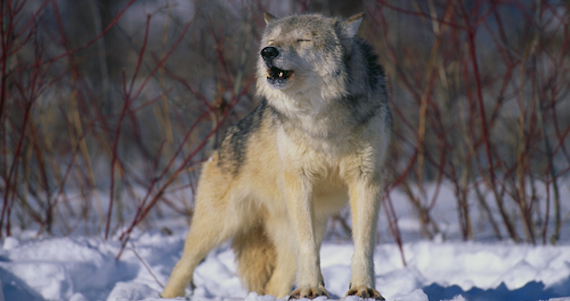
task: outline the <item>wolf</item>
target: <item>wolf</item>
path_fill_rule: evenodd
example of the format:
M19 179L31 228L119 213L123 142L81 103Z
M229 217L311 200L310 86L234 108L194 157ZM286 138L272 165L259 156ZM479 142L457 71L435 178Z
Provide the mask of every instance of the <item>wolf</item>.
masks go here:
M184 296L186 287L191 283L194 269L213 247L232 238L238 266L237 272L250 291L279 297L312 298L327 295L320 267L319 251L329 217L350 203L354 251L351 264L351 278L347 294L367 298L384 299L376 289L373 259L376 227L382 192L382 166L390 139L392 119L388 105L384 72L370 46L356 35L365 14L360 13L345 20L316 14L306 14L277 18L267 13L263 16L267 24L262 36L256 75L256 87L260 102L254 111L228 130L219 148L204 165L198 186L195 211L180 261L176 264L161 297Z

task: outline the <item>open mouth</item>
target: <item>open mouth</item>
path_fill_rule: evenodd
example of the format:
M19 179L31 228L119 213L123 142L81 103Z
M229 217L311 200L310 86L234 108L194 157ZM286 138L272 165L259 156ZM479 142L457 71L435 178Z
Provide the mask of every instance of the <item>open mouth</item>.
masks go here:
M283 70L273 66L267 69L267 79L270 83L274 84L275 83L283 83L288 79L290 78L294 71L290 70Z

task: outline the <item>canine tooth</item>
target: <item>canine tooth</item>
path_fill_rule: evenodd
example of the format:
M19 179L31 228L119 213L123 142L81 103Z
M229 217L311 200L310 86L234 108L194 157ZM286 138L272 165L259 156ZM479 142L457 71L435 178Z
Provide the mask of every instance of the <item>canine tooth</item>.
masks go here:
M283 76L283 72L280 72L279 75L279 77L282 77Z

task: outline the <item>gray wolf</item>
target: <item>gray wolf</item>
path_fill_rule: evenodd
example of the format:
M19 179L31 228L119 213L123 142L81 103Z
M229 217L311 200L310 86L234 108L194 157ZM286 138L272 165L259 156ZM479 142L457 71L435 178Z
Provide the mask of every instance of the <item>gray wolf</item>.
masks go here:
M265 13L266 27L262 37L257 72L257 92L262 101L254 111L228 130L218 150L203 167L198 187L195 211L181 260L177 263L161 297L183 296L197 265L213 247L232 238L238 264L238 274L250 290L279 297L312 298L327 294L320 268L319 251L329 217L349 203L351 211L354 249L351 265L351 278L347 294L369 298L384 299L375 288L373 256L375 243L375 233L382 191L381 170L391 133L391 115L388 107L384 73L369 45L356 35L363 18L362 12L346 20L314 14L289 16L279 19Z

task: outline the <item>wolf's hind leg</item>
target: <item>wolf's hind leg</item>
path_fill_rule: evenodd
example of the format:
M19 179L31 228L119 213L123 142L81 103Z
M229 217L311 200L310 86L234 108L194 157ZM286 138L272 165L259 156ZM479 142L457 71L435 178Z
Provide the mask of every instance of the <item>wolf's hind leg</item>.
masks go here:
M266 286L265 290L266 294L273 295L278 298L282 298L290 294L295 279L297 268L297 259L295 247L295 241L293 236L290 232L290 222L286 216L271 216L267 221L266 226L275 247L276 256L275 267L270 279Z
M171 276L161 295L164 298L171 298L184 296L186 288L192 280L194 270L199 263L214 247L231 237L233 233L232 228L219 221L226 220L218 214L214 215L196 211L194 215L194 219L186 240L182 257L173 269Z
M282 298L290 294L295 279L295 275L297 268L297 260L294 251L290 250L286 247L277 249L277 257L275 269L268 282L265 290L266 294L275 296L278 298Z
M231 183L222 183L223 177L216 177L215 170L208 170L207 166L202 177L208 180L200 183L195 211L193 217L192 223L185 242L183 255L179 262L175 265L170 278L161 295L164 298L180 297L185 295L185 289L192 280L194 270L203 258L216 246L237 234L243 226L241 215L237 212L232 198Z

